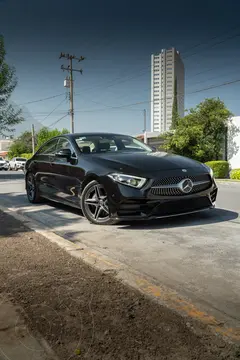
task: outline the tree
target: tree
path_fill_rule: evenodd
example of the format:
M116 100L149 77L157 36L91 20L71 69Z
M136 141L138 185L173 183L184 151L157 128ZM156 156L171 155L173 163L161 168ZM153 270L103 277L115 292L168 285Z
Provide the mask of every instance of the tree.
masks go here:
M178 123L180 116L179 118L178 107L178 101L177 84L177 78L175 78L174 87L174 95L172 111L172 121L171 128L173 131L176 127Z
M15 88L17 84L17 80L15 74L15 69L9 66L5 61L6 52L4 45L4 39L2 35L0 35L0 135L14 131L13 126L23 121L23 118L19 115L21 115L21 110L15 110L13 106L9 102L10 97Z
M168 132L165 137L166 144L164 149L184 156L190 157L202 162L221 159L223 154L223 146L228 122L232 116L232 114L226 107L223 101L218 98L213 98L209 99L206 99L194 108L190 109L189 113L185 117L180 119L173 134Z
M66 134L70 132L66 129L62 129L61 131L57 129L50 130L46 127L43 127L37 134L37 148L38 148L47 141L54 137L62 134Z
M9 158L20 156L23 154L32 154L32 133L29 131L24 131L18 138L14 140L11 146L10 146L8 154ZM36 150L44 143L53 137L56 136L69 133L70 132L66 129L61 130L56 129L50 130L46 127L39 130L39 132L35 134L35 146Z
M32 136L31 132L27 131L23 132L18 138L14 140L10 147L8 152L8 156L11 158L14 157L19 156L24 153L32 153Z

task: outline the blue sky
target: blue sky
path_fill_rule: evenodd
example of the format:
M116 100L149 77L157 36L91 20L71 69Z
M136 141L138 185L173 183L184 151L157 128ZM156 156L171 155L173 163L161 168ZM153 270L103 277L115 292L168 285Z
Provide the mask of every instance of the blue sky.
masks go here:
M32 101L65 93L63 82L66 74L60 70L61 64L67 64L64 59L58 60L61 51L87 57L82 63L75 63L75 68L83 68L83 76L75 72L75 131L112 131L135 134L141 132L143 127L143 109L147 108L148 129L150 129L150 54L159 51L163 48L176 47L182 55L185 66L186 78L186 86L185 109L194 106L205 98L219 96L235 115L240 115L240 82L230 85L194 93L194 91L240 78L240 30L239 19L240 3L235 0L215 0L198 2L173 0L169 2L151 1L145 2L124 0L120 2L91 0L87 2L81 2L77 0L47 0L29 2L16 0L0 0L0 31L5 37L8 62L16 67L19 83L11 99L18 105L23 104L27 128L30 122L41 122L45 125L50 125L66 114L69 106L64 100L64 95L47 100L30 104L25 104ZM55 125L60 128L69 127L69 115ZM62 102L62 103L50 116L46 116ZM126 106L138 102L144 102L138 105Z

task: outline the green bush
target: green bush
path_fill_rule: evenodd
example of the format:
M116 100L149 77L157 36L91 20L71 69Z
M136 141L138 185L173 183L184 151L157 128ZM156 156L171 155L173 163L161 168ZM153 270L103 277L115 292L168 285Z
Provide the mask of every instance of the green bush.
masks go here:
M240 169L235 169L233 170L232 170L230 174L230 178L236 180L240 180Z
M23 153L23 155L22 153L20 157L22 157L28 159L29 159L33 156L32 153Z
M213 170L214 177L217 178L228 178L229 174L229 163L226 161L210 161L206 163L204 163L208 166Z

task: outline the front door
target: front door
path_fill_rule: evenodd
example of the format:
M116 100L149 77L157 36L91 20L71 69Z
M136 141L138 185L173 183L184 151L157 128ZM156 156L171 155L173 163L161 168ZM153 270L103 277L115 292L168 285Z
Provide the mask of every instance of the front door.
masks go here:
M55 150L59 139L52 139L42 146L37 153L33 162L31 170L35 176L36 181L40 192L44 197L44 195L50 198L54 198L56 192L55 185L55 176L52 167L52 159L55 155Z
M79 199L78 195L81 182L77 175L79 170L77 166L78 160L75 152L69 140L63 137L64 138L59 138L56 150L56 153L61 150L67 148L71 150L72 156L70 161L65 158L59 158L56 156L52 160L51 167L52 165L52 170L55 176L55 180L56 196L62 202L67 204L79 206Z

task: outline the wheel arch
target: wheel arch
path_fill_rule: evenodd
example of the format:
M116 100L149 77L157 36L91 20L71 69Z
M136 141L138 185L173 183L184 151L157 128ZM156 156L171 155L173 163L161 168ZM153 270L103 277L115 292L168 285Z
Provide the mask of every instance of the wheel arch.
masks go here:
M88 174L82 183L81 189L81 193L87 185L92 181L97 180L95 181L99 181L99 176L95 175L97 174L89 173L91 174Z

